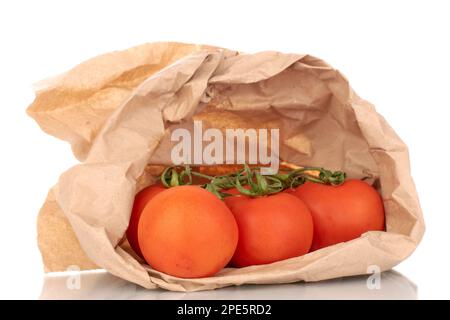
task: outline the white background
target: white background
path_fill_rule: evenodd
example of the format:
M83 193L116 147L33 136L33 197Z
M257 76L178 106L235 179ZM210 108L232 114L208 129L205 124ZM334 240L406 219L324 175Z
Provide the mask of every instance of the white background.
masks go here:
M416 183L427 224L425 237L416 252L395 269L417 285L419 298L449 298L450 193L450 111L450 50L449 46L450 8L447 1L242 1L141 1L119 1L0 1L0 130L1 134L0 175L0 233L2 246L0 268L0 298L35 298L39 296L43 280L42 264L36 243L36 217L50 187L57 181L59 174L76 163L68 144L43 133L32 119L26 116L25 110L34 98L32 84L44 78L58 74L95 55L153 41L177 41L210 44L248 52L267 50L312 54L321 58L340 70L348 77L354 89L364 98L372 102L410 148L412 173Z

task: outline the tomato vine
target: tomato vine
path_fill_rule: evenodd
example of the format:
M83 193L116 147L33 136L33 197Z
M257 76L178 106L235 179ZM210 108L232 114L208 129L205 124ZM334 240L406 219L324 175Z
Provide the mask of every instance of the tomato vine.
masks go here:
M252 197L258 197L278 193L288 188L294 188L303 184L307 181L323 184L336 185L342 184L345 180L346 174L342 171L332 171L319 167L309 167L283 168L276 174L266 175L262 175L260 171L261 167L254 167L244 164L244 168L230 174L214 176L209 175L195 171L188 165L182 166L171 166L166 168L161 175L160 179L163 185L167 188L184 185L193 185L193 177L203 178L209 182L198 185L213 193L221 199L232 195L225 191L234 188L241 194Z

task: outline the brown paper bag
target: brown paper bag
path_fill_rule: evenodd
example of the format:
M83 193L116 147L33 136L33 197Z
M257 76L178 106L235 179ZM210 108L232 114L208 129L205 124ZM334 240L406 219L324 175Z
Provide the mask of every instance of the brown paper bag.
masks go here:
M119 106L121 102L129 97L135 88L147 78L182 57L196 51L214 48L210 46L176 43L151 43L134 47L124 51L113 52L96 57L81 64L64 74L54 78L40 82L36 86L36 99L28 109L27 113L34 118L44 131L56 137L70 142L75 156L81 160L85 158L92 142L103 124L110 114ZM38 243L43 259L45 272L64 271L72 267L86 270L98 268L85 254L81 248L69 222L55 199L54 190L51 189L38 216ZM124 249L129 249L125 242ZM143 185L149 182L142 180Z
M299 281L314 281L368 273L368 267L374 265L383 270L388 270L410 255L421 240L424 230L424 222L410 172L407 148L372 105L358 97L341 74L321 60L310 56L269 52L248 55L222 49L175 44L156 44L133 48L128 51L97 57L47 84L28 111L47 132L70 142L76 156L84 162L64 173L40 213L40 234L46 233L48 237L40 237L40 246L47 269L62 268L80 258L80 265L88 269L95 265L106 269L113 274L148 288L162 287L170 290L187 291L202 290L247 283L283 283ZM177 127L191 128L193 120L201 120L206 128L280 128L280 158L295 164L319 166L346 171L350 179L371 175L383 198L386 214L386 232L369 232L354 240L325 248L303 256L265 265L237 269L229 268L212 277L197 279L182 279L166 275L144 266L121 243L127 226L135 192L143 185L152 181L158 174L149 165L170 165L170 132ZM50 253L52 238L46 229L58 229L45 220L45 216L60 217L61 232L52 232L62 238L67 233L74 256ZM185 56L151 76L150 65L162 66ZM127 83L116 87L115 78ZM74 233L70 232L69 222Z

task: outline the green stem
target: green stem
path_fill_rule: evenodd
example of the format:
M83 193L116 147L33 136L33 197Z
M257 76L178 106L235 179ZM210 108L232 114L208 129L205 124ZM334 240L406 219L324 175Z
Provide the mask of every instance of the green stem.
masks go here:
M209 182L199 186L213 193L221 199L228 196L233 196L223 191L234 188L241 194L252 197L258 197L277 193L289 188L294 188L303 184L307 181L315 183L334 185L341 185L345 180L345 173L341 171L337 171L333 172L320 167L307 167L291 170L283 168L279 173L271 175L261 175L259 166L251 168L245 163L244 168L236 172L226 175L216 176L212 176L191 170L189 164L183 167L179 166L174 166L166 168L161 175L161 182L167 188L176 186L193 184L193 176L203 178ZM312 175L310 171L318 172L318 175Z

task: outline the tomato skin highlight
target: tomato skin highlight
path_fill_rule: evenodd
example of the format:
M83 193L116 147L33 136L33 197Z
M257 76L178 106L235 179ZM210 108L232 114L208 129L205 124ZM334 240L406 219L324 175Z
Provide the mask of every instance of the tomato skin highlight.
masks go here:
M142 258L143 257L138 241L138 225L141 214L146 205L154 196L163 191L167 189L160 184L157 184L146 187L136 194L130 218L130 221L126 232L126 236L129 243L133 250Z
M147 263L154 269L176 277L189 278L196 278L212 276L227 265L234 253L238 240L238 228L233 215L226 205L213 194L197 186L178 186L166 190L158 194L147 204L142 213L138 229L138 238L140 247Z
M270 263L299 256L308 253L313 239L313 222L310 211L302 201L291 195L284 193L254 198L243 196L225 197L225 202L234 214L239 228L239 241L234 255L231 262L233 266L243 267ZM235 193L232 189L229 193Z
M295 189L287 189L287 192L296 196L303 200L310 209L314 222L314 238L311 250L317 250L327 246L355 239L359 237L364 233L368 231L385 231L385 217L383 203L380 195L372 186L360 180L351 179L338 186L325 185L311 182L307 182Z

